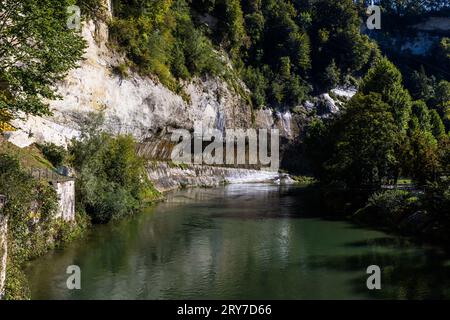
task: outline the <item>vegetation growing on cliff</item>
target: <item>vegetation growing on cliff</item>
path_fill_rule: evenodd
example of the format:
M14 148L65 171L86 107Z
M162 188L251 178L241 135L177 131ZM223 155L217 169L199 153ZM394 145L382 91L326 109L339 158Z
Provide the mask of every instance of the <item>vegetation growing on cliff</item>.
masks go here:
M116 0L112 2L114 16L111 26L111 38L142 73L156 75L162 83L175 90L181 90L179 79L189 79L194 76L209 75L229 77L231 72L243 79L251 91L254 105L291 106L299 104L306 99L313 88L329 87L328 71L333 66L338 76L333 79L333 84L342 83L350 76L363 74L375 56L379 55L377 46L359 32L360 21L357 8L351 0L303 2L280 0L261 0L250 2L236 0L200 1L172 0L148 0L136 1ZM226 55L230 58L233 71L226 65ZM332 18L322 13L327 12Z

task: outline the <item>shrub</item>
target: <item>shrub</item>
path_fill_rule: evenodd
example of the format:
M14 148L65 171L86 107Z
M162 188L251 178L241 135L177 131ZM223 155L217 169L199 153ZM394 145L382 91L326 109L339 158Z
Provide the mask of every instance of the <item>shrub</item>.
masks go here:
M45 143L47 144L38 145L38 147L41 151L46 159L51 162L53 166L58 167L64 164L65 160L66 160L67 154L66 150L62 147L56 145L52 143Z
M402 190L388 190L373 194L368 201L368 205L379 209L382 213L394 215L401 214L405 209L406 198L407 200L410 196L410 193L406 191Z
M57 198L56 191L47 183L33 179L21 166L17 157L7 154L0 154L0 193L6 195L8 200L2 212L9 218L8 229L8 248L7 277L5 297L9 299L24 299L29 297L29 291L26 278L22 271L23 263L40 255L59 244L58 236L65 227L65 222L55 219L57 207Z
M157 193L146 176L143 160L135 154L135 143L131 136L123 136L113 137L105 133L98 133L85 137L80 141L75 141L70 149L73 165L77 172L79 179L77 185L77 199L82 208L88 213L95 223L105 223L113 219L117 219L133 213L139 208L146 197L156 197Z
M409 213L412 213L417 206L418 208L417 198L413 197L409 192L402 190L386 190L384 191L378 192L369 197L366 206L355 213L354 218L358 221L374 225L389 226L396 227L401 220Z

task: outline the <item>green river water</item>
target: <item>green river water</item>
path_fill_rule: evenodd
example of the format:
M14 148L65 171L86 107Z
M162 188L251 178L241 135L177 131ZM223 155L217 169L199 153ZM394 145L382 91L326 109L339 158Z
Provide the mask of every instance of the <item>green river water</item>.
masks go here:
M450 297L450 258L437 248L413 244L406 239L359 227L347 222L326 220L318 217L317 213L308 203L308 195L302 188L255 184L251 185L234 185L213 189L188 189L169 194L166 202L160 203L133 218L103 226L95 227L85 238L75 242L62 250L56 250L32 262L27 272L31 285L33 299L421 299ZM366 285L367 275L366 270L369 265L378 265L381 269L381 290L369 291ZM71 265L78 265L81 269L81 290L68 290L66 268ZM328 212L322 212L321 216L328 216Z

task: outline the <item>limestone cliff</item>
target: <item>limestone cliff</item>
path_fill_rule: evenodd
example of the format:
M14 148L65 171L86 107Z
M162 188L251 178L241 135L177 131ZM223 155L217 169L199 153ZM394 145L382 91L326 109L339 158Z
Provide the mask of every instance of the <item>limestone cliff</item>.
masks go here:
M84 58L78 69L72 70L63 83L57 87L62 99L50 103L53 116L44 118L30 116L13 122L20 130L9 135L9 141L22 147L37 141L53 142L58 145L66 145L71 139L79 136L83 125L92 112L103 112L105 117L104 129L112 133L123 133L132 134L139 142L149 138L168 128L181 128L192 129L195 121L202 121L205 126L221 129L228 128L248 128L253 126L253 118L251 106L225 82L216 78L195 79L183 85L190 101L186 102L183 98L149 77L143 77L133 72L129 72L129 76L124 78L114 72L114 67L123 62L123 58L107 47L108 30L105 24L89 21L82 29L82 33L88 44ZM260 125L275 125L271 112L259 112Z

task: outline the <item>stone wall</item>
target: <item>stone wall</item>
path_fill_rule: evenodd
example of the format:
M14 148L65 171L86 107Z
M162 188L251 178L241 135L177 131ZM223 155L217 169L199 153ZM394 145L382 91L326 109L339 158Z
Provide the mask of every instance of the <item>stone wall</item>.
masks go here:
M229 183L252 183L275 182L279 181L280 176L277 172L246 169L230 168L218 167L203 165L182 165L178 166L167 162L155 162L147 164L147 171L149 179L153 182L155 186L159 191L163 192L186 187L213 187Z

